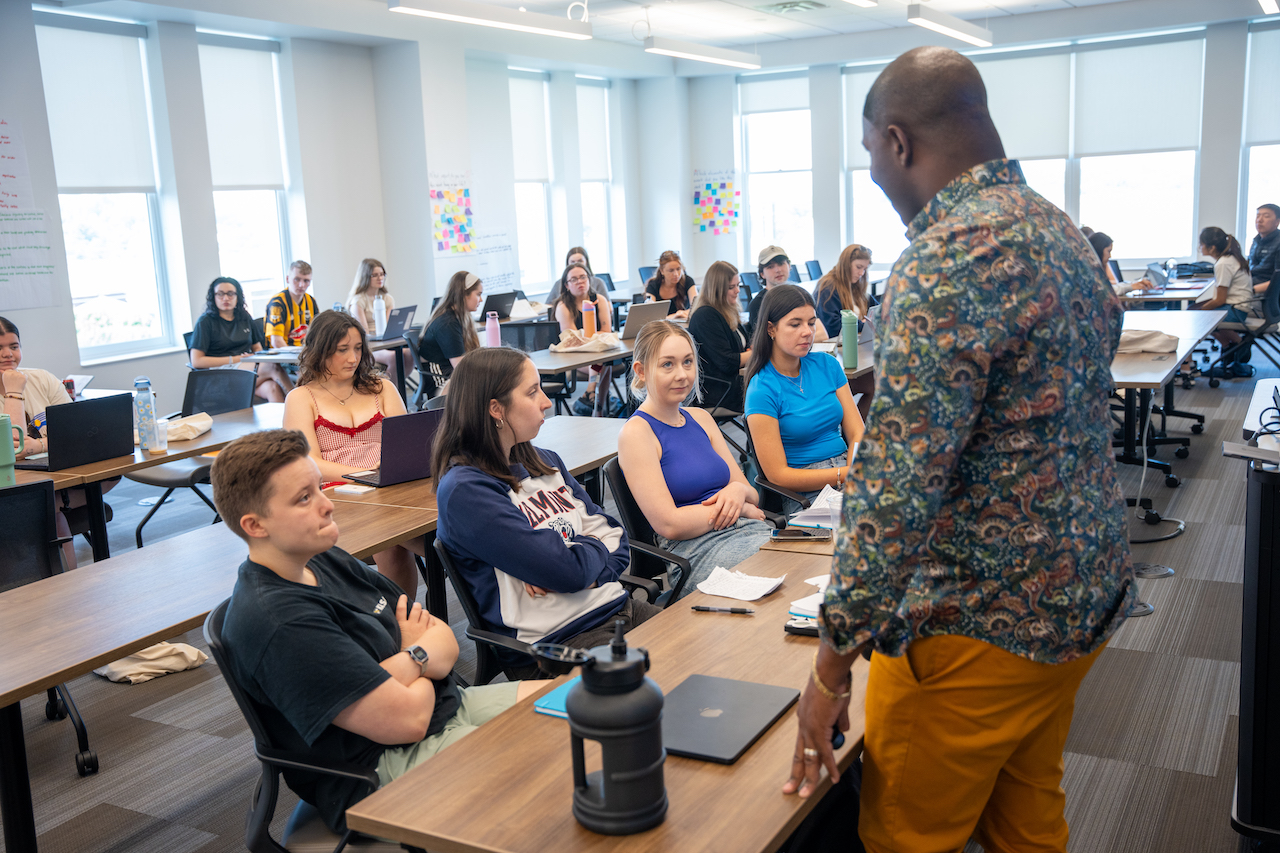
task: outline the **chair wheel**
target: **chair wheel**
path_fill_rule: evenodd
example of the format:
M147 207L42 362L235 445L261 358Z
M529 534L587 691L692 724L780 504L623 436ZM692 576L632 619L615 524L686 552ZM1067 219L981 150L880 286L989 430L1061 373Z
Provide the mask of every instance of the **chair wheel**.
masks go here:
M1220 379L1211 377L1209 380L1209 384L1211 388L1217 388L1220 384Z
M1196 422L1192 424L1190 428L1193 434L1202 434L1204 431L1204 424Z
M1175 456L1180 459L1184 459L1188 458L1189 454L1189 448L1184 446L1182 447L1178 447L1175 451Z
M67 714L65 704L59 697L56 701L50 700L46 700L45 711L46 718L51 721L61 720L66 718Z
M1180 479L1176 476L1171 474L1166 476L1165 481L1166 486L1170 488L1177 488L1180 484Z
M76 754L75 761L78 774L82 777L97 773L99 768L98 759L94 750L87 750Z

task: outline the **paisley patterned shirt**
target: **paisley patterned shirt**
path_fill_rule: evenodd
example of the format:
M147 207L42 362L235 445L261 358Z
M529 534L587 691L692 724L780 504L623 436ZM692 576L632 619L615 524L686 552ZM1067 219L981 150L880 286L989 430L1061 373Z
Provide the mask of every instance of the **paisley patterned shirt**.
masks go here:
M900 656L915 638L946 634L967 635L1036 662L1063 663L1092 652L1118 628L1135 597L1123 496L1114 475L1109 411L1110 361L1119 340L1122 310L1091 247L1067 216L1027 186L1017 161L995 160L975 166L943 188L910 223L911 244L896 263L888 280L876 347L877 385L865 436L847 480L833 568L820 618L822 639L842 654L869 640L880 653Z

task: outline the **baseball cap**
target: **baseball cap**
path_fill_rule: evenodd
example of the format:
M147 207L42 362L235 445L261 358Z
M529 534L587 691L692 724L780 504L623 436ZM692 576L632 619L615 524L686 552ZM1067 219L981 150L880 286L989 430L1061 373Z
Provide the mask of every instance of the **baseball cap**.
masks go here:
M780 258L784 260L789 260L785 251L781 248L775 245L770 245L765 248L759 253L758 260L758 265L764 266Z

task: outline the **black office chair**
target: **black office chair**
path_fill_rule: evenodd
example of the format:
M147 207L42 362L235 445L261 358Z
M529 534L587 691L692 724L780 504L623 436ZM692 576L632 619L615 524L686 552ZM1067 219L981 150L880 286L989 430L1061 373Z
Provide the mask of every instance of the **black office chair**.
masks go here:
M725 426L731 424L737 427L745 434L747 430L744 412L723 405L733 390L733 386L729 380L712 376L701 370L699 377L703 384L704 400L698 405L709 413L720 429L723 438L739 454L739 464L745 463L748 456L747 449L725 431ZM740 377L737 382L741 385ZM711 402L711 397L716 398Z
M642 291L649 280L654 277L657 271L657 266L642 266L638 268L640 279L640 289Z
M200 370L189 372L182 410L177 413L184 417L201 412L213 415L250 408L256 383L256 373L240 370ZM142 469L126 475L130 480L167 490L137 525L135 535L137 547L143 548L142 530L177 488L187 487L214 512L214 524L219 518L215 504L196 485L207 484L213 460L207 457L197 456Z
M616 290L615 286L609 273L597 273L596 277L600 278L604 283L608 291L612 292Z
M815 260L805 261L806 269L810 279L815 282L821 278L822 272L819 262Z
M1243 323L1223 322L1218 325L1218 330L1234 331L1242 336L1237 344L1224 347L1215 364L1220 365L1227 362L1229 356L1256 343L1260 352L1276 366L1280 368L1280 362L1273 356L1272 352L1279 352L1273 336L1280 327L1280 271L1272 278L1261 300L1262 318L1250 317ZM1220 383L1219 378L1213 377L1209 381L1210 387L1218 387Z
M747 439L747 454L754 469L760 473L755 477L755 484L763 490L759 493L760 507L766 514L781 514L784 507L783 498L790 499L797 503L804 509L808 509L811 505L812 501L796 492L771 482L766 478L754 452L754 447L749 427L746 429Z
M417 388L407 406L408 411L418 411L422 409L424 399L435 393L437 386L422 360L418 346L419 341L418 332L406 331L403 335L419 377Z
M801 283L801 279L798 266L794 263L790 265L788 281L794 283Z
M744 290L745 290L752 296L759 292L761 287L757 273L748 271L739 272L740 281Z
M415 849L367 839L348 829L341 837L331 833L312 804L301 801L292 813L283 833L283 845L271 838L270 829L276 808L281 772L288 770L298 770L346 778L367 784L369 794L380 786L376 771L352 763L320 761L305 749L300 738L296 744L285 745L274 743L262 721L263 714L279 714L273 708L262 706L246 693L234 678L230 652L222 642L222 629L230 598L214 607L205 621L204 635L225 682L250 729L254 739L254 753L261 765L261 774L255 785L246 822L245 844L250 853L298 853L323 850L338 853L347 847L354 850L375 852Z
M49 578L63 571L61 548L70 538L58 538L56 531L55 491L51 479L0 489L0 517L5 521L0 527L0 551L4 556L0 561L0 592ZM82 777L98 772L98 758L89 745L86 727L66 685L60 684L47 690L45 714L49 721L70 718L76 735L78 750L75 757L76 771Z
M447 401L447 395L441 394L428 400L423 408L426 411L431 411L443 409Z
M462 607L468 622L466 634L476 645L476 670L473 683L479 685L487 684L505 669L494 651L494 647L501 647L527 658L526 663L533 663L531 646L518 640L484 629L479 606L472 591L455 567L451 554L442 540L438 537L432 542L436 552ZM643 589L649 602L665 607L673 598L664 598L656 582L624 572L617 580L630 590ZM638 551L633 541L631 552L634 566Z

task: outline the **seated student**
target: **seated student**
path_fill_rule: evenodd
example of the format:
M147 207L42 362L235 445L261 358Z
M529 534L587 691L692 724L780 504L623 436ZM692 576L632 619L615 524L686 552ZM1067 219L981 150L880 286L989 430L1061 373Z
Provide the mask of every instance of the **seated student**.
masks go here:
M207 293L205 311L194 325L189 354L192 367L196 369L227 368L253 370L256 364L242 361L242 355L263 351L265 341L262 329L256 326L246 307L242 287L236 279L220 276L212 282ZM277 364L263 363L258 366L255 393L270 402L282 402L293 384L283 369Z
M359 264L346 305L346 310L360 322L368 336L376 334L376 318L374 314L375 299L381 294L384 302L384 321L388 318L395 306L394 299L386 287L387 274L384 265L376 259L365 258ZM395 368L396 350L381 350L373 354L373 359L389 371ZM406 377L411 370L411 357L408 348L400 350Z
M587 253L584 247L571 247L566 256L564 273L552 286L545 300L547 305L553 305L559 298L564 288L566 275L571 265L583 265L587 270L591 280L590 290L593 295L603 296L605 300L609 301L609 290L604 281L593 273Z
M854 402L840 362L830 355L811 351L817 317L810 293L795 285L775 284L764 299L747 369L746 415L760 470L769 481L811 498L827 484L841 489L848 469L848 446L861 441L864 425ZM787 513L799 511L794 501L787 500Z
M635 341L632 387L644 401L620 431L618 459L635 500L658 537L658 545L689 560L693 569L681 593L687 595L717 567L732 568L756 553L770 538L771 530L758 506L758 497L734 459L712 417L702 409L680 405L698 388L698 358L690 333L673 322L659 321L646 324Z
M702 397L699 404L708 407L718 406L736 412L743 412L743 385L740 371L746 364L750 354L747 337L741 323L739 298L740 278L735 266L723 261L717 261L708 268L688 324L688 330L697 344L699 373L702 378Z
M345 483L343 475L373 469L380 465L382 424L383 417L406 414L406 408L392 382L378 377L362 329L353 316L339 311L324 311L312 323L299 362L299 385L286 397L283 427L301 432L308 440L311 456L327 483ZM374 555L378 569L412 597L416 595L417 575L414 559L406 547L397 545Z
M290 266L285 277L286 289L276 294L268 303L264 319L264 335L272 349L288 346L301 346L305 339L308 327L318 312L314 297L307 291L311 284L312 266L303 260L295 260Z
M758 256L758 278L762 289L753 297L748 308L749 318L748 325L749 333L753 335L757 324L759 312L765 295L773 285L788 283L790 274L790 264L788 256L782 248L772 245L761 250Z
M697 296L697 290L692 279L687 273L677 252L669 250L663 252L660 256L656 273L645 285L646 301L669 301L668 316L674 319L687 319L690 308Z
M211 470L214 500L229 529L248 543L249 556L240 567L223 625L223 639L231 659L231 675L255 701L274 710L261 716L272 739L328 763L347 762L375 770L384 785L443 750L537 689L537 684L502 683L461 689L451 673L460 651L450 626L408 599L396 585L336 546L339 536L330 499L320 490L322 478L301 433L270 429L244 436L222 449ZM301 798L315 806L331 831L345 831L345 810L369 793L359 781L286 769L285 781Z
M871 250L858 244L851 244L842 251L836 264L828 273L820 278L814 293L816 308L820 322L815 340L840 338L842 330L842 310L854 310L858 317L858 328L860 332L870 309L880 303L870 292L867 272L871 264ZM851 393L860 396L856 404L860 416L865 423L874 395L875 387L875 374L873 370L848 380Z
M1248 260L1255 292L1260 294L1265 292L1271 279L1280 267L1280 205L1268 203L1259 206L1256 212L1255 221L1256 235L1252 242Z
M458 271L451 277L445 294L421 333L419 341L419 354L422 361L421 380L428 383L428 397L442 393L455 367L465 354L480 347L480 343L472 315L480 306L483 295L483 284L479 277L466 271Z
M19 440L10 435L15 456L21 459L48 452L49 440L44 412L51 406L70 403L71 399L62 383L50 372L37 368L21 368L22 348L18 327L4 317L0 317L0 385L3 391L3 412L9 415L11 424L25 431L25 449L19 451ZM64 511L83 509L86 503L84 487L61 489L55 504L57 508L56 528L59 537L70 537L70 529ZM63 553L68 568L75 568L77 564L73 543L63 544ZM119 477L102 482L103 492L107 491L119 483Z
M1120 281L1110 266L1111 256L1114 242L1106 233L1094 231L1088 235L1088 239L1098 256L1100 260L1108 281L1117 295L1121 295L1136 290L1150 290L1155 286L1152 281L1144 277L1136 281Z
M567 283L555 305L555 317L562 332L569 331L584 332L583 317L584 306L589 303L593 306L596 319L596 331L611 332L611 306L608 297L592 293L589 288L590 271L583 263L571 263L560 278ZM601 365L592 365L588 384L582 397L587 406L592 408L594 416L603 417L608 415L608 388L612 378L612 365L608 363ZM606 392L598 400L596 396L597 378Z
M532 446L551 403L541 389L540 375L526 354L509 348L485 348L466 355L455 370L433 452L439 516L437 534L453 555L459 579L472 590L481 612L482 628L530 643L548 641L587 649L609 641L615 620L622 619L630 629L660 611L656 606L634 599L616 579L630 566L629 547L624 529L591 500L555 452ZM536 677L536 666L500 648L497 652L508 678Z
M1202 310L1226 309L1225 322L1245 323L1255 297L1249 267L1236 238L1217 226L1208 226L1199 235L1199 253L1214 259L1215 285L1213 295L1191 307ZM1234 331L1216 331L1212 334L1223 346L1224 354L1221 364L1210 369L1209 376L1220 378L1251 377L1255 371L1248 363L1251 354L1248 347L1238 347L1230 353L1224 353L1227 349L1239 343L1242 338Z

